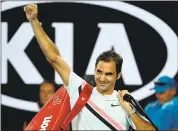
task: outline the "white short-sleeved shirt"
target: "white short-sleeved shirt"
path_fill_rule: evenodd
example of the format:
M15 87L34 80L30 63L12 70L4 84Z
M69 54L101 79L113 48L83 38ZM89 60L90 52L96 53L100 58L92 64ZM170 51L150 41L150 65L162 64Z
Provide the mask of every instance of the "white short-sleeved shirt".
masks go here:
M127 113L125 111L119 104L117 94L118 94L117 91L115 91L110 95L105 95L103 96L94 88L92 92L91 97L87 103L88 105L89 101L95 105L97 105L104 113L102 114L106 114L114 120L114 122L118 123L123 130L128 130L129 126L129 122L127 117ZM72 129L75 130L111 130L110 128L99 119L98 119L94 113L93 113L85 106L75 118L73 119L72 124ZM72 70L70 73L69 83L67 89L68 92L70 97L71 108L73 107L79 96L79 88L82 84L84 80L73 72ZM118 105L116 106L111 106L111 104Z

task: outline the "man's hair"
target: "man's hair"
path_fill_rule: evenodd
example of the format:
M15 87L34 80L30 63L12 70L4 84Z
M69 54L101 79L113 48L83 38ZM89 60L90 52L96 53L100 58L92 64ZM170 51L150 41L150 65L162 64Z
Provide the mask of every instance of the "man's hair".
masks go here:
M106 51L100 54L96 60L95 67L96 70L97 64L101 61L107 62L114 61L115 62L117 75L121 72L123 60L123 58L118 54L114 51L113 50L110 50Z
M44 84L49 84L53 85L53 86L56 92L58 88L57 87L58 85L54 82L51 80L45 80L39 85L42 86Z

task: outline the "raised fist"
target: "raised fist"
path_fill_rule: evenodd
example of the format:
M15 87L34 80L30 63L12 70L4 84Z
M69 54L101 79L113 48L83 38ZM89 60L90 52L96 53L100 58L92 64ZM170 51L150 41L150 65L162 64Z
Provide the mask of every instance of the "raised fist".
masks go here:
M29 21L32 20L36 19L37 18L38 10L37 5L33 4L28 4L28 5L24 7L24 11L26 12L26 16Z

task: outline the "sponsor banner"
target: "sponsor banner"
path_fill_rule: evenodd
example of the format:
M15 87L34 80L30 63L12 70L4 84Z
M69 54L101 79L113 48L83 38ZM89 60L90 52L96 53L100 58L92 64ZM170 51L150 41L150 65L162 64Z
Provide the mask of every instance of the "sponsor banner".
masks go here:
M17 109L33 112L37 112L38 110L36 103L37 99L38 86L46 79L54 80L57 84L62 85L62 82L60 78L46 60L39 47L33 33L31 26L26 18L23 8L26 4L33 3L37 4L39 9L39 19L46 32L56 45L66 61L75 72L82 77L86 78L87 81L93 84L94 67L96 58L100 53L106 50L112 49L119 53L124 58L124 62L122 72L122 77L116 85L116 89L121 89L124 87L130 91L135 98L142 102L145 100L149 101L154 93L154 91L150 91L154 82L159 76L166 75L177 78L178 64L178 42L177 37L178 29L175 23L178 23L178 19L175 14L177 9L175 3L169 4L165 2L130 2L108 1L77 1L69 2L35 1L21 1L17 2L2 2L2 20L1 24L2 28L2 78L1 82L2 86L2 105ZM21 106L21 103L28 106ZM158 9L159 6L163 7ZM164 14L169 13L169 15Z

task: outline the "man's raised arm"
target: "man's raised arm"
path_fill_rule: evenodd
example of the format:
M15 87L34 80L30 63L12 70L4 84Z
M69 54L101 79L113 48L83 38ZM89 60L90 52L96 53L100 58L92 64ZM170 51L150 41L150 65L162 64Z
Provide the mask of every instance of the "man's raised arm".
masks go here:
M42 27L39 22L37 17L38 11L37 5L33 4L30 4L24 7L24 11L26 12L26 16L29 21L30 22L34 32L36 38L39 44L39 45L43 52L46 58L53 67L57 71L61 78L65 86L68 86L69 79L70 69L68 65L63 59L60 54L60 53L55 45L50 39L44 31Z

